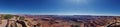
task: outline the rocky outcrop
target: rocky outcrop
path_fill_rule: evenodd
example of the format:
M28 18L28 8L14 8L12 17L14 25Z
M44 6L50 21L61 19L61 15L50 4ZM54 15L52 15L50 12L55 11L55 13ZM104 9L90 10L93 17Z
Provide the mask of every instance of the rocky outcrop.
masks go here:
M24 21L15 21L18 23L22 25L22 27L27 27Z

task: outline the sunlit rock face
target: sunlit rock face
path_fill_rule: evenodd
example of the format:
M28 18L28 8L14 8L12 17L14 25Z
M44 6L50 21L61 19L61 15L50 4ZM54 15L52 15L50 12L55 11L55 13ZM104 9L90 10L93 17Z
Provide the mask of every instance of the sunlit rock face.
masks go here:
M113 23L106 27L120 27L120 22L117 22Z

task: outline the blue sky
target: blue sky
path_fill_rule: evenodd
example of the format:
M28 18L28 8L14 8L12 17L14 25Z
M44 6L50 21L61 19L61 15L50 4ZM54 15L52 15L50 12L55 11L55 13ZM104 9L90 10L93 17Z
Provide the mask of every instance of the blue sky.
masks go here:
M66 14L73 15L82 15L86 14L89 15L94 14L99 15L103 14L101 15L120 15L120 11L119 13L120 9L120 0L0 0L0 13L9 14L59 14L63 15L61 14L68 15Z

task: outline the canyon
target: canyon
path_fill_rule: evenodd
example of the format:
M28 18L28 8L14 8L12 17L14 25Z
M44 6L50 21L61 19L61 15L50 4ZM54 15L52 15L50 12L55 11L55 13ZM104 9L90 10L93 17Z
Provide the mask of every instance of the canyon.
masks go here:
M12 15L14 16L10 19L9 20L9 24L7 25L7 19L3 19L5 18L3 16L5 15L0 15L0 27L6 27L6 24L7 26L8 27L120 27L119 24L120 26L120 16L101 16L87 15ZM19 17L23 16L23 18L21 18Z

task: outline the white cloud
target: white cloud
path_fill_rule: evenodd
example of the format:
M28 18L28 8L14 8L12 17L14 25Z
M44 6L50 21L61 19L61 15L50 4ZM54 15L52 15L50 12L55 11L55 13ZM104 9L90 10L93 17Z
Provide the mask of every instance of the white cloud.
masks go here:
M92 14L88 13L0 13L1 14L10 14L17 15L15 14L20 15L88 15L101 16L120 16L120 15L116 14L98 14L90 13Z

